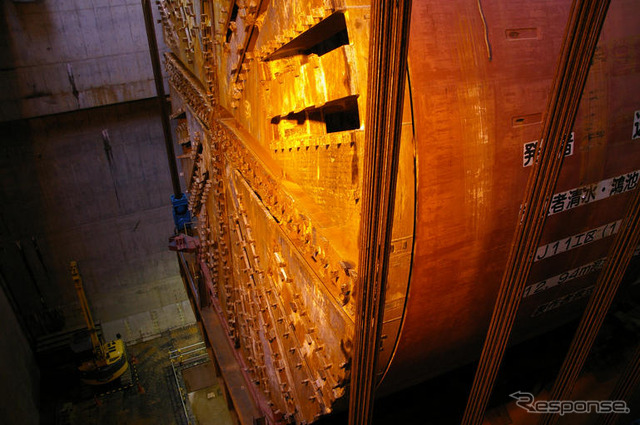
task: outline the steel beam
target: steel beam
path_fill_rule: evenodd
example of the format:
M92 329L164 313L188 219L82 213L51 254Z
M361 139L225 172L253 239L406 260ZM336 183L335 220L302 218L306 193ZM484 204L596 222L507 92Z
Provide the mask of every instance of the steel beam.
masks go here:
M593 293L590 298L586 309L579 324L550 394L550 400L564 400L570 396L603 323L608 312L640 239L640 190L636 189L633 199L620 229L616 236L605 265L599 276ZM539 420L539 425L554 425L560 417L556 414L551 415L545 415ZM638 380L638 361L636 353L635 379ZM631 368L632 376L634 369L632 364Z
M483 421L486 408L512 329L546 219L552 197L564 158L564 153L580 102L588 74L589 68L610 0L574 0L565 34L559 61L545 114L539 149L526 189L514 237L478 366L462 421L462 425L480 425Z
M398 165L403 103L407 63L411 0L389 1L372 1L372 12L370 36L365 134L364 170L358 270L359 277L356 292L357 313L355 320L355 334L349 404L349 425L365 425L371 422L376 379L376 365L384 308L390 245L392 231L396 181Z
M161 70L159 52L157 44L152 12L149 0L141 0L144 14L146 32L156 88L158 103L160 108L163 131L168 163L171 176L173 191L176 199L181 198L182 194L176 161L170 121L170 112L164 89L164 84Z
M633 393L640 385L640 344L638 344L632 357L626 368L622 372L616 385L609 398L609 400L622 400L626 401L631 397ZM620 417L619 414L613 413L602 415L600 415L597 425L615 425Z

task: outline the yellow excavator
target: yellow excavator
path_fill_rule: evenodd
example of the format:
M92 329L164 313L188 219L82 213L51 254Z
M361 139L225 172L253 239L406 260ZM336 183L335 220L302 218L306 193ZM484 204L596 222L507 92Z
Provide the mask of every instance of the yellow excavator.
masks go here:
M82 362L78 368L80 375L80 379L85 383L91 385L100 385L115 381L125 373L129 368L124 343L120 338L106 343L98 333L90 311L87 299L84 291L82 278L79 272L78 266L76 261L71 261L71 273L72 277L90 337L92 346L92 359Z

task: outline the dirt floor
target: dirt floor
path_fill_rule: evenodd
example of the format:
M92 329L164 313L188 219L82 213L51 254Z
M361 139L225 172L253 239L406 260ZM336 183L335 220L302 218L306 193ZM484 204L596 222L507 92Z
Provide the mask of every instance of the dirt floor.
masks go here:
M202 338L196 326L167 332L154 339L127 347L132 369L132 382L130 386L88 387L73 377L73 370L67 365L51 370L44 374L42 387L43 399L43 425L197 425L234 425L211 364L204 358L196 370L186 366L173 369L169 357L169 351L201 342ZM194 376L195 387L187 389L183 371ZM183 407L181 394L185 402Z

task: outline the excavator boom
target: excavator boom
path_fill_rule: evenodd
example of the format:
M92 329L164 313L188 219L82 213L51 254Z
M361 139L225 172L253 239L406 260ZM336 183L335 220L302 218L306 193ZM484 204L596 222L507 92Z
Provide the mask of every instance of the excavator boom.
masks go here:
M78 266L76 261L71 261L70 265L72 278L73 279L78 298L83 314L88 331L89 331L93 348L96 354L101 353L103 344L98 337L96 328L91 313L85 293L82 278L79 272Z
M94 358L81 364L78 368L80 375L80 379L84 382L91 385L101 385L111 382L120 377L129 370L129 366L126 354L125 346L119 335L116 340L105 343L98 335L96 327L89 306L83 286L83 281L76 261L71 261L70 266L72 277L87 328L89 332L93 348L93 354Z

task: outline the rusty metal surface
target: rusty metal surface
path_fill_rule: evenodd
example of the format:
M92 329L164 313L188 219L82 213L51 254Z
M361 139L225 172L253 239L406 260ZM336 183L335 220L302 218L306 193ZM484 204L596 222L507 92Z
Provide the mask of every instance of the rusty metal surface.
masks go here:
M352 0L160 0L165 36L174 53L166 56L181 162L200 245L198 257L203 292L219 311L252 386L272 405L265 407L273 421L307 423L332 410L345 408L353 341L362 190L370 10L368 1ZM509 1L477 2L422 0L413 2L408 88L405 102L389 276L378 371L382 393L401 388L477 358L497 292L531 166L529 154L534 151L571 1ZM640 88L640 50L632 0L612 2L573 130L572 150L565 159L546 226L515 326L514 341L554 328L579 315L604 260L640 172L640 143L632 138Z
M243 363L228 337L229 333L226 325L220 318L220 310L216 311L216 306L198 308L199 326L209 345L215 347L213 353L215 357L215 364L221 369L221 377L225 385L230 401L230 408L234 407L241 425L253 425L255 420L264 418L264 410L260 406L264 403L264 399L253 393L254 389L250 386L245 372L242 368ZM178 258L185 281L185 287L192 301L196 283L196 278L191 267L199 261L179 251ZM192 303L194 310L197 306Z
M407 385L478 357L515 226L529 167L523 167L523 145L537 139L570 2L483 3L483 12L490 29L491 61L485 41L482 16L475 3L426 1L415 3L409 63L416 131L418 182L416 242L408 302L400 342L384 385L387 389ZM593 63L574 127L574 149L565 159L555 194L578 188L580 200L591 196L589 185L624 174L632 182L640 165L640 146L631 139L638 92L638 69L637 30L622 23L633 2L623 1L612 4ZM535 288L522 302L512 341L540 333L573 319L583 307L590 287L594 284L598 273L571 271L606 256L611 240L611 224L620 219L631 194L627 191L548 216L541 243L559 252L534 262L527 286L567 272L554 287L535 293ZM604 238L595 239L597 227L604 233ZM555 243L570 245L566 253ZM626 52L614 60L619 48ZM418 364L430 365L423 369L414 367ZM585 245L588 236L593 242Z
M184 369L182 371L183 378L188 392L192 392L215 385L215 372L211 362L208 362Z
M522 202L512 242L488 329L461 424L466 425L483 423L488 402L510 338L532 264L542 257L538 256L541 236L548 216L562 209L555 199L554 192L566 153L573 148L571 136L581 96L585 86L590 63L593 57L609 4L609 0L595 0L582 2L572 2L570 15L567 21L560 54L548 100L543 116L542 128ZM628 253L630 259L633 248ZM597 334L597 330L593 329L593 335ZM625 264L621 273L627 268Z
M164 26L174 53L166 56L183 166L200 245L198 259L209 295L222 314L229 335L245 367L249 382L271 403L267 408L273 421L311 422L343 404L349 370L355 308L352 293L356 276L363 141L364 94L366 85L366 66L368 6L360 2L335 3L323 2L212 2L161 1ZM209 80L199 65L198 43L180 37L181 31L194 32L198 41L197 10L203 11L213 8L213 42L213 55L201 63L217 75ZM326 30L340 37L347 31L350 43L336 40L337 48L315 53L304 52L327 38ZM219 86L207 87L218 80Z

